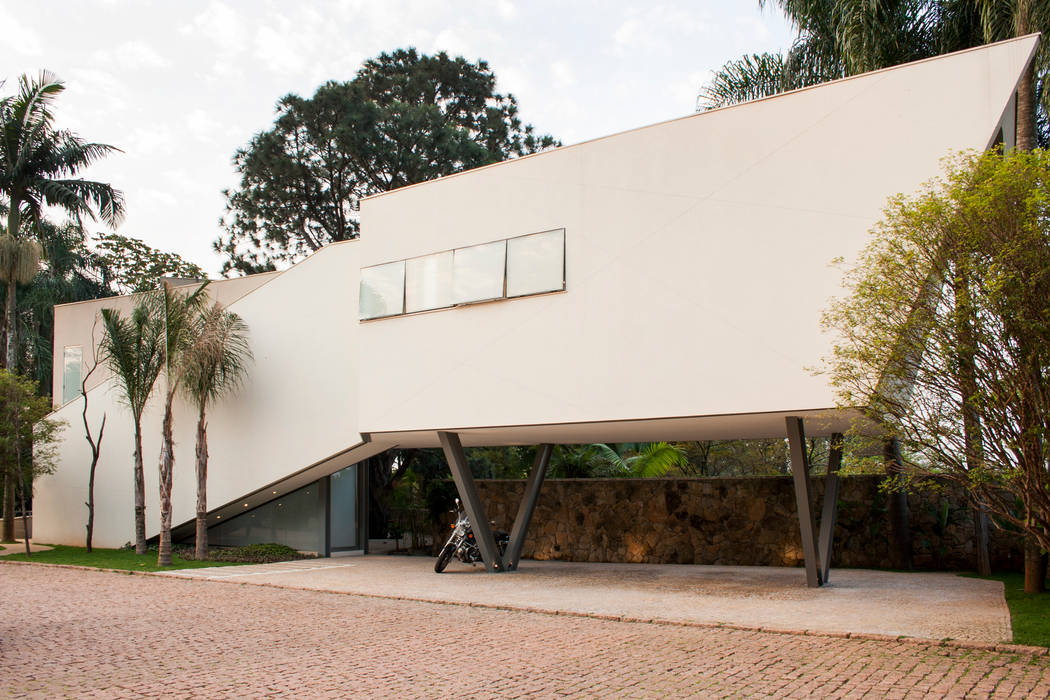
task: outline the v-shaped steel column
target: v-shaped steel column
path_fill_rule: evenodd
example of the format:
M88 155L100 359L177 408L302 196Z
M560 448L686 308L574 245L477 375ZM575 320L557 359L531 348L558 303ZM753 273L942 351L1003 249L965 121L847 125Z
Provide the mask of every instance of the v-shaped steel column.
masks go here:
M839 433L833 433L830 438L828 461L818 543L820 562L821 578L823 583L828 583L834 532L837 514L837 504L840 482L838 474L841 464L843 435Z
M487 515L465 456L460 439L456 433L439 431L438 436L456 486L470 522L487 571L492 572L503 572L503 565Z
M507 570L517 570L520 554L529 525L531 521L550 460L553 448L552 444L543 444L538 447L534 463L526 484L525 488L511 532L508 547L504 554L504 563Z
M806 452L803 419L791 416L786 418L791 460L791 469L794 482L797 510L799 519L807 583L808 587L819 587L822 583L815 530L813 502L810 486L808 460Z

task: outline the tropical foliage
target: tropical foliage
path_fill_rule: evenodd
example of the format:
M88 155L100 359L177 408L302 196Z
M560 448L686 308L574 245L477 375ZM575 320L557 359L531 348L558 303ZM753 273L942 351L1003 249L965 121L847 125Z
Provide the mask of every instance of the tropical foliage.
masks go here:
M758 0L761 7L770 4L781 10L797 30L796 40L786 54L758 54L727 62L700 91L697 110L711 109L874 70L1036 32L1050 30L1050 3L1034 0L895 0L891 2L873 2L869 0ZM1018 145L1026 150L1034 146L1036 138L1044 145L1050 143L1050 94L1043 88L1050 68L1050 53L1044 45L1039 51L1034 66L1018 89Z
M252 355L248 342L248 327L238 315L216 303L201 311L193 321L195 338L186 352L183 361L184 367L181 387L198 409L196 436L196 465L197 487L196 520L196 559L208 558L207 509L207 477L208 457L206 411L209 404L237 390L244 381Z
M180 291L167 284L144 296L150 314L161 327L161 360L164 369L165 383L163 402L161 449L158 464L160 505L160 530L158 552L158 566L168 566L172 563L171 536L171 498L175 460L173 427L174 413L174 398L181 389L190 366L189 357L192 348L198 337L198 319L207 305L206 282L191 292Z
M101 357L108 366L120 389L120 396L130 412L134 425L133 477L134 491L135 549L137 555L147 552L145 521L145 487L142 442L142 416L163 365L164 354L162 318L151 313L152 306L147 299L141 299L129 317L123 317L119 311L107 308L101 311L104 333L101 343Z
M52 110L55 101L65 86L50 73L42 72L36 80L24 75L19 79L17 94L0 98L0 196L7 211L6 229L0 239L0 281L6 282L7 302L6 326L7 335L6 367L14 372L18 365L15 318L17 285L34 279L40 256L40 245L34 238L45 207L58 207L79 223L86 216L94 219L96 214L111 227L119 224L124 214L123 195L108 184L74 177L79 171L117 149L104 144L85 142L70 131L55 128Z
M310 99L291 94L279 99L274 127L258 134L234 156L234 165L242 180L237 188L226 191L227 208L223 223L225 233L215 242L215 249L227 258L222 272L252 273L291 263L329 243L358 236L357 203L365 196L556 146L553 137L535 135L532 127L521 122L515 97L495 92L496 78L485 61L471 62L442 52L429 57L412 49L402 49L367 60L352 81L324 83Z

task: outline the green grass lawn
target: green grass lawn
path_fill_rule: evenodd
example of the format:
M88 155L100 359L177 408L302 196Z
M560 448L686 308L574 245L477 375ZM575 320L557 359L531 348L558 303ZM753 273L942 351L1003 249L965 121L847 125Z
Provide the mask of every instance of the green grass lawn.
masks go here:
M980 578L1000 581L1004 583L1006 601L1010 611L1015 644L1020 644L1050 647L1050 593L1032 594L1024 593L1024 576L1020 573L1002 573Z
M156 550L144 555L136 555L133 550L93 548L93 552L89 554L84 547L56 545L53 550L34 552L29 559L24 553L5 555L3 559L15 561L28 561L41 563L64 564L99 568L141 571L153 571L237 565L231 562L186 560L176 555L173 556L173 565L169 567L158 567Z

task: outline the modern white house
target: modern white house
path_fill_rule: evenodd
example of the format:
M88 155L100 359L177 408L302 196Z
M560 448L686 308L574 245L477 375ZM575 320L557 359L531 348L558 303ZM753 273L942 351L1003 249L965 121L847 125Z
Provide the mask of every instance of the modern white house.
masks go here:
M845 432L857 412L838 409L827 377L812 373L835 341L820 329L821 312L843 289L834 258L855 259L890 195L912 192L941 171L941 159L959 150L1013 144L1015 89L1039 39L1029 36L649 126L399 189L361 202L361 239L328 246L286 271L212 283L210 291L249 325L255 361L243 392L210 410L208 492L214 544L280 541L322 554L357 549L367 540L361 515L364 480L354 465L393 447L442 447L483 546L488 520L462 457L462 446L790 437L800 465L802 435ZM83 541L88 452L80 420L79 378L90 364L93 320L103 307L131 308L129 297L55 307L55 415L66 420L57 473L38 480L34 502L34 537L42 542L76 544ZM103 369L87 389L92 421L109 416L96 483L95 541L100 546L119 546L133 539L132 421ZM185 401L177 406L173 523L191 527L194 515L194 409ZM818 543L805 472L795 472L809 584L826 580L830 533ZM542 449L506 555L483 548L489 571L514 569L545 466ZM149 535L159 528L155 457L159 452L160 399L156 396L144 419Z

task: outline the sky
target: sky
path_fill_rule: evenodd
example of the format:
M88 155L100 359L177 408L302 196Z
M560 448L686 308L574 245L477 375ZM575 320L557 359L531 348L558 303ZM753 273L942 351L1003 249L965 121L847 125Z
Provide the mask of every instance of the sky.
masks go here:
M125 193L128 215L117 231L183 257L215 275L223 261L210 247L219 234L225 199L221 191L239 182L231 161L235 151L273 123L275 101L290 92L309 97L326 80L351 80L363 61L385 51L412 45L426 54L440 51L488 62L498 79L498 91L517 96L522 120L570 144L692 113L699 87L726 61L746 53L782 50L790 45L794 32L776 10L759 8L757 0L630 1L612 0L475 0L471 2L424 0L318 0L311 2L256 0L189 0L154 2L143 0L0 0L0 27L6 28L0 50L0 94L11 94L20 74L50 70L67 84L56 108L57 126L74 130L84 140L111 144L122 150L82 172L84 177L108 182ZM104 223L88 224L91 232L108 230Z

